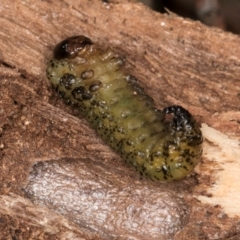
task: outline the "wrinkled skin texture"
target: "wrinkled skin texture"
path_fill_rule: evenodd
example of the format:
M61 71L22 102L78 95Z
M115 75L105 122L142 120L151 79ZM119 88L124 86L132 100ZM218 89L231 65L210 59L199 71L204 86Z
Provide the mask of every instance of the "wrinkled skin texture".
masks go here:
M130 75L126 75L122 69L123 61L118 57L109 49L105 51L99 48L88 38L84 36L76 36L67 39L56 45L54 52L54 57L49 63L47 69L47 75L53 86L65 100L66 104L71 104L79 108L80 113L87 118L91 125L103 139L131 165L143 175L155 180L168 182L182 179L193 170L200 160L202 151L202 134L196 122L188 111L180 106L173 106L166 108L162 111L156 109L152 98L147 95L139 85L137 79ZM172 122L165 121L165 114L174 114Z

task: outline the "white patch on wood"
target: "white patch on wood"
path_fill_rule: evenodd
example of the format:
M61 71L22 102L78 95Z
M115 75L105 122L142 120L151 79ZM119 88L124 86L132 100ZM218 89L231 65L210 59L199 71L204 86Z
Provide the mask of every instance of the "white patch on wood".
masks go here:
M210 160L203 163L204 168L208 169L206 171L211 173L211 179L215 179L212 185L206 189L208 194L211 194L211 196L197 196L197 198L203 203L214 205L220 205L224 211L229 217L233 217L240 216L240 210L239 206L240 200L240 141L231 139L226 135L216 129L212 128L205 124L202 124L202 132L205 139L212 143L212 144L205 143L206 148L202 150L204 158Z

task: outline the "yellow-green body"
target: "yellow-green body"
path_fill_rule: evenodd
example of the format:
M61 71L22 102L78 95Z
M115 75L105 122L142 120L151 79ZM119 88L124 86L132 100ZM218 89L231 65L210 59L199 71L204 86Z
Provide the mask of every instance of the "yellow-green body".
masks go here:
M82 115L87 118L91 125L97 132L114 150L120 154L122 158L137 169L141 174L149 177L154 180L167 181L180 180L190 173L200 160L202 149L202 136L197 124L188 111L178 106L168 108L163 112L155 108L152 98L147 95L141 87L139 87L138 82L135 78L125 74L122 68L122 60L118 57L110 50L104 51L92 43L90 39L81 36L68 39L58 45L55 51L55 55L58 59L55 58L50 61L47 68L47 76L57 90L64 98L68 102L79 108ZM78 43L82 44L76 52L74 52L74 56L57 54L62 51L70 51ZM173 113L176 115L172 123L165 121L165 113ZM70 45L73 38L74 40L74 46Z

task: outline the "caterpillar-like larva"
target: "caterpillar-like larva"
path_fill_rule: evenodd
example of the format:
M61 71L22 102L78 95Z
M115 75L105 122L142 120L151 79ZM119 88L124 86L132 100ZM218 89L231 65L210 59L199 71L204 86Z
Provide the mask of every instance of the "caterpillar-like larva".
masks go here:
M202 151L202 135L197 123L189 112L180 106L174 106L168 107L161 111L156 109L152 98L148 96L138 84L138 80L134 77L125 73L122 69L123 62L121 58L117 56L110 49L104 50L95 45L90 39L84 36L73 36L57 44L54 51L54 57L49 63L47 69L47 76L54 87L65 100L66 103L74 105L78 108L82 115L86 117L91 125L103 139L142 175L148 176L153 180L158 180L168 182L183 179L186 175L190 173L200 160ZM171 122L165 120L165 114L174 114L173 118Z

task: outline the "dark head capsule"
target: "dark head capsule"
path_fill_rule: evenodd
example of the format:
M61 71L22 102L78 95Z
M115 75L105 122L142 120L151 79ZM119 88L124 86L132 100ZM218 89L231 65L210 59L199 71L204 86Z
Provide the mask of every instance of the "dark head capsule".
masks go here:
M62 59L67 58L71 59L75 58L82 49L89 45L92 45L93 43L90 39L84 36L74 36L67 39L62 41L63 42L58 43L54 49L54 58L58 59Z

